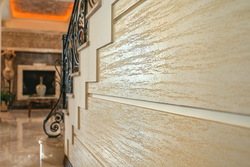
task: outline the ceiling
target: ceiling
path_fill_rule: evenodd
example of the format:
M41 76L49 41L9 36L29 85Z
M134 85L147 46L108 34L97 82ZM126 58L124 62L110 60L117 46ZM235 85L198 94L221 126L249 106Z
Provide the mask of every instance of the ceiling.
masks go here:
M62 1L56 0L10 0L12 15L15 18L22 18L39 19L48 20L63 21L67 21L69 18L71 14L73 6L73 2Z

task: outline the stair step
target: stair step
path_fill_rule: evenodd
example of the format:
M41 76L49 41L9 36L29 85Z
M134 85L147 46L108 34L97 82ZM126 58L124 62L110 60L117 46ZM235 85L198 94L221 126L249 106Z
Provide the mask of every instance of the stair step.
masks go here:
M66 96L70 98L74 98L74 94L70 93L67 93Z
M71 78L72 77L80 76L81 72L79 71L77 72L75 72L71 74Z
M77 50L79 52L85 48L89 46L89 41L86 42L80 46Z
M86 17L88 19L100 8L102 4L101 0L99 0L88 13Z
M69 115L69 113L68 109L62 109L62 111L65 115Z

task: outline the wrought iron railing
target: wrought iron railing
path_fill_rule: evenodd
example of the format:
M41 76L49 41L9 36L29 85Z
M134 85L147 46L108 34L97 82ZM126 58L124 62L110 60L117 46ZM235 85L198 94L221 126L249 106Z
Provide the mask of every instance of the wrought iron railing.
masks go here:
M73 77L71 77L72 74L79 71L79 59L78 48L86 42L88 41L88 19L86 18L88 11L88 7L92 8L96 2L95 0L75 0L73 10L71 16L68 30L67 35L63 35L62 40L63 49L62 54L62 60L57 60L55 63L55 68L59 74L60 78L55 78L55 84L58 84L60 87L60 95L58 100L56 104L46 118L43 125L44 131L49 137L57 137L61 134L60 125L63 121L64 115L60 112L56 112L56 109L62 99L62 109L68 109L67 103L67 99L66 94L69 93L73 93ZM60 65L62 68L62 73L60 74L58 68L57 70L57 65ZM52 117L53 121L48 122ZM47 122L49 125L47 126Z
M63 122L64 118L64 117L63 113L59 112L56 111L56 107L57 108L59 104L61 99L64 92L62 85L63 82L62 79L63 78L59 71L57 67L60 66L62 66L62 60L56 60L54 64L55 68L56 68L56 72L58 73L60 78L55 77L54 86L56 86L56 84L60 86L60 93L59 98L56 103L55 105L50 112L46 118L43 123L43 128L45 133L50 137L57 137L61 135L61 123ZM49 123L47 122L50 120L51 120ZM49 124L47 127L47 123ZM49 126L49 130L48 128Z

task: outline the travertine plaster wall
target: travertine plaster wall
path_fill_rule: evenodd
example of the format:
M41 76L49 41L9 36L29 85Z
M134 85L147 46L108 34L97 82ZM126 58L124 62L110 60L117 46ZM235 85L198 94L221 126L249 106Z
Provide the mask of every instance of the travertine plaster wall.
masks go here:
M249 22L250 12L250 2L246 0L232 1L234 0L223 1L211 0L207 1L195 0L182 1L126 0L118 0L113 2L103 1L101 8L90 18L90 46L80 52L81 66L81 76L74 77L74 98L69 98L69 116L66 116L65 153L69 158L74 167L91 166L220 166L250 166L249 156L250 140L250 82L249 78L250 48L250 26ZM92 47L97 39L102 45ZM101 33L105 28L106 32L101 37L95 34ZM113 34L109 34L109 27ZM92 26L98 23L98 27Z
M37 52L41 52L60 53L62 49L61 43L61 39L62 33L54 32L56 33L50 32L52 33L44 32L32 32L21 30L8 29L4 29L2 33L2 48L7 50L24 51Z

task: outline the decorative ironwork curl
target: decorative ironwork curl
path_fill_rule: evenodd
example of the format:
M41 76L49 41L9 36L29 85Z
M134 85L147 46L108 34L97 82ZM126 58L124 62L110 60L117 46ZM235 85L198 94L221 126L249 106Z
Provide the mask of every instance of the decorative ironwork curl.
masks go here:
M46 118L43 123L43 128L45 133L50 137L57 137L61 135L61 132L59 130L61 126L60 125L62 121L63 123L63 118L64 118L63 114L56 112L55 108L56 109L61 99L63 93L62 84L62 75L60 74L58 68L57 70L57 65L62 65L62 60L56 60L54 64L55 67L58 74L60 78L55 77L55 80L53 84L55 87L56 83L59 84L60 88L60 93L59 98L56 103L55 105L50 112ZM53 115L55 120L51 124L49 127L50 127L50 131L47 130L46 125L48 123L49 119L53 117Z
M88 18L87 20L88 7L92 7L96 4L96 0L75 0L73 11L71 15L70 22L65 41L63 45L63 57L65 58L63 63L65 63L66 67L66 73L65 71L66 79L66 89L66 93L73 93L73 79L71 76L72 73L80 71L79 70L79 59L78 48L86 42L88 41Z
M67 33L67 35L63 35L62 40L63 43L62 60L56 60L54 65L58 74L59 74L59 78L55 77L55 81L54 81L53 85L59 84L60 88L60 95L58 100L53 108L44 121L43 126L44 132L50 137L57 137L61 134L60 129L60 125L63 121L64 115L55 111L60 100L62 99L62 108L67 110L67 100L66 93L73 93L73 78L71 77L72 73L79 71L79 59L78 48L86 42L88 41L88 21L87 17L88 10L88 6L92 8L96 4L95 0L75 0L73 10L70 19L69 27ZM50 132L46 128L46 124L50 118L52 118L54 115L55 119L50 125ZM60 74L58 68L57 70L57 65L62 66L62 74Z
M60 126L60 122L56 122L58 121L54 122L50 125L50 130L53 132L57 132L59 130Z

